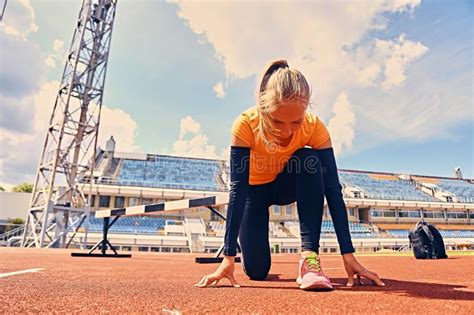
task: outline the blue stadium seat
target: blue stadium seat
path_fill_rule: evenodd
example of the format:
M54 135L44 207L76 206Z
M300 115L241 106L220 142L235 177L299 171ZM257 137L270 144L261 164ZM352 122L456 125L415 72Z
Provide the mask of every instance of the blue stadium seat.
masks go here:
M414 187L409 181L401 180L373 179L368 174L360 173L355 173L344 171L339 171L339 175L341 182L347 185L361 189L365 193L366 198L373 199L409 200L414 201L437 201L437 200Z
M150 234L157 234L157 231L163 229L165 224L165 219L160 218L138 217L122 217L109 229L110 233L137 234L143 235ZM91 215L89 221L89 232L102 232L103 224L103 219L95 218L95 216Z
M474 185L467 182L463 180L453 179L440 179L436 185L443 189L452 193L457 197L458 197L461 202L470 203L474 203Z
M439 231L443 238L462 238L464 237L469 238L473 238L474 236L474 231L470 230L439 230ZM408 237L409 231L400 229L399 230L395 229L388 229L390 230L386 230L387 234L396 237L404 237L402 238Z
M153 187L173 189L183 189L213 191L226 191L227 188L220 178L224 167L223 161L216 160L196 159L180 157L166 156L157 156L152 160L140 160L124 159L119 172L117 180L119 185L132 186Z

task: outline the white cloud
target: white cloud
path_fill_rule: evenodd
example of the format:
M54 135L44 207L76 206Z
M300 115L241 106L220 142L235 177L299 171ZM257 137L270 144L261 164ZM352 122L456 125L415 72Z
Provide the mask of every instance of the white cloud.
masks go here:
M0 106L1 110L0 121L0 128L11 131L22 133L31 131L31 121L33 118L34 114L31 110L33 106L33 96L27 95L23 97L14 97L6 96L0 93L1 102Z
M371 24L370 29L379 31L384 30L387 28L389 21L390 20L386 17L382 15L378 15L374 16L372 21Z
M55 68L56 66L56 64L52 56L47 56L49 57L46 57L45 61L44 61L47 66L51 68Z
M376 18L381 12L400 12L413 10L421 1L392 1L366 2L362 5L354 2L347 2L283 3L274 4L253 2L249 3L227 2L213 3L207 6L202 3L188 2L178 2L179 8L179 15L195 33L205 35L208 40L214 47L218 56L224 63L228 76L241 78L259 73L263 65L271 59L284 56L299 63L303 61L302 57L310 52L317 60L329 58L335 60L339 58L343 45L351 44L357 42L365 32L374 25L380 29L381 24L387 26ZM326 52L337 52L332 56L327 56ZM299 22L295 24L295 16Z
M38 27L35 24L34 17L34 13L29 1L17 1L15 2L9 2L3 20L0 24L0 45L1 49L0 64L0 129L2 133L1 137L15 139L11 134L16 134L20 138L32 131L31 122L34 116L34 112L32 109L34 105L34 96L39 89L45 77L45 65L40 61L44 58L42 52L37 44L32 42L27 39L28 34L37 31ZM2 149L6 140L2 139Z
M241 78L254 74L268 60L266 47L274 47L281 42L281 38L290 33L280 34L280 38L271 35L274 31L274 25L278 23L277 16L267 4L230 2L226 3L214 3L208 6L202 3L180 2L179 16L186 20L192 30L198 34L204 34L216 50L216 57L222 59L228 76ZM292 49L289 45L285 52L290 53ZM273 20L272 24L260 22Z
M59 87L59 82L45 82L46 72L46 66L55 67L58 63L63 65L65 56L64 42L58 39L53 42L50 53L45 57L39 46L28 38L29 34L37 31L38 27L35 23L35 14L29 0L8 1L3 21L0 25L0 45L2 52L0 60L0 107L1 111L0 122L0 182L8 184L15 184L26 181L30 182L34 181L37 164L46 135L46 131ZM106 140L112 133L117 141L117 150L128 151L137 151L135 140L137 132L137 124L128 113L119 109L114 109L104 105L102 109L101 124L98 144L104 146Z
M23 130L10 130L0 125L0 146L1 150L0 159L0 181L13 184L25 181L31 182L34 180L34 176L41 151L46 135L46 131L52 111L59 85L58 81L44 83L36 95L32 97L28 103L28 111L34 115L25 121L25 126ZM113 109L106 106L102 106L101 123L99 133L99 138L98 145L104 147L107 139L113 134L117 142L116 150L121 151L133 152L138 150L135 140L138 129L137 123L133 120L129 114L120 109Z
M180 125L180 133L179 137L180 139L184 137L186 133L191 132L189 133L196 134L199 132L201 127L199 123L193 120L192 116L187 116L181 120Z
M4 150L4 144L8 141L15 141L16 137L21 138L32 131L31 122L34 116L34 95L39 89L45 77L45 68L42 62L43 55L38 45L28 40L26 35L37 30L34 20L34 14L29 1L18 1L9 4L3 20L0 24L0 45L1 49L0 66L0 125L2 150ZM8 153L3 151L2 156Z
M101 111L101 120L99 130L98 146L104 147L107 140L113 135L117 143L116 150L121 151L133 152L139 149L135 143L135 139L138 131L138 126L129 113L117 108L112 108L103 104ZM54 81L45 83L39 92L35 97L34 107L35 111L34 129L44 133L49 122L53 107L59 87L59 81Z
M429 48L418 42L414 42L406 39L406 35L402 33L399 37L393 40L381 40L375 39L368 44L357 48L353 54L354 60L354 65L359 69L353 69L356 74L357 82L363 86L378 86L386 90L402 85L406 78L405 72L410 63L414 62L425 54Z
M22 39L0 31L0 45L1 49L0 66L0 93L4 96L14 97L18 98L27 95L34 94L44 80L45 74L45 69L43 61L43 54L38 45L28 40Z
M130 115L130 114L120 109L103 106L101 114L101 121L99 133L98 145L104 148L107 140L113 135L116 142L116 150L124 152L136 152L140 150L135 141L138 131L138 124Z
M343 151L343 147L349 151L352 149L352 143L354 139L355 133L355 127L356 119L354 111L353 113L352 105L349 100L347 94L343 92L338 97L333 107L333 112L334 116L330 119L327 127L331 135L332 144L334 149L335 153L339 153Z
M57 39L53 42L53 47L54 51L60 52L63 51L64 47L64 41Z
M364 86L370 86L374 85L375 82L380 76L382 69L381 65L380 65L376 63L373 63L363 67L359 70L357 74L357 78L360 84Z
M17 39L26 40L26 38L29 33L38 31L38 27L35 23L35 16L33 8L29 0L19 0L15 1L10 1L8 2L2 22L0 24L0 32L9 35L16 37Z
M385 10L392 12L396 12L400 13L406 11L410 13L413 13L415 8L419 5L421 4L421 0L393 0L389 1L385 1L384 4Z
M64 63L66 53L64 49L64 41L57 39L53 42L52 47L52 52L46 57L45 61L44 61L47 66L51 68L55 68L56 66L56 62L60 63L58 64Z
M396 1L368 1L363 3L346 1L318 2L300 2L296 4L288 2L270 3L246 2L214 2L210 5L190 2L178 2L178 14L192 30L202 38L206 38L214 48L218 59L223 63L228 80L259 75L267 63L271 60L282 58L288 60L290 65L302 71L312 85L313 93L313 103L317 104L315 111L325 121L335 114L330 123L340 151L348 151L353 148L354 134L361 130L365 130L368 134L390 132L400 127L398 119L384 119L383 129L371 130L366 128L375 128L374 124L369 125L372 113L387 112L383 102L385 93L392 94L393 90L403 87L406 82L409 68L414 62L425 56L428 49L424 44L401 34L391 39L378 39L369 31L378 30L378 34L389 26L390 14L412 13L421 4L420 0L400 0ZM398 109L416 113L408 104L401 104L393 109L392 114L407 118ZM361 93L369 93L372 98L363 103L359 101ZM349 99L359 106L353 108L350 104ZM349 133L349 137L343 136L343 131ZM343 128L345 123L351 123L347 127Z
M172 155L186 156L191 157L218 158L216 151L216 146L208 144L208 137L201 132L201 125L197 122L190 116L186 116L185 118L181 119L180 126L180 132L179 139L174 142Z
M217 97L220 98L224 98L225 96L224 86L222 82L218 82L213 88L214 92L215 92Z
M218 159L225 160L225 161L229 161L230 157L230 151L231 149L230 144L229 146L225 146L221 151L221 153L218 157Z
M396 41L388 41L376 40L376 49L383 55L386 56L385 61L385 69L384 71L385 79L381 86L385 89L400 85L406 78L405 69L408 64L419 58L427 52L429 48L418 42L416 43L405 39L405 34L402 34Z

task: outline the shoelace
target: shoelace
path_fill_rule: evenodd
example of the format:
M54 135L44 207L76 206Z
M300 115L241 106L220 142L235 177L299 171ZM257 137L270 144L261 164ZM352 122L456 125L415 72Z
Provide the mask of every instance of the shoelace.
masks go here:
M316 265L316 272L319 272L321 269L317 254L310 254L304 258L306 259L306 260L308 264L311 272Z

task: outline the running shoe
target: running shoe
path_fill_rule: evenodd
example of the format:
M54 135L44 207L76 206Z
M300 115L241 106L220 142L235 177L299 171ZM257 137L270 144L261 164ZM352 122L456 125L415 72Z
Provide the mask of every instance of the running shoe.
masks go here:
M320 259L319 255L316 253L312 253L307 256L300 258L299 263L299 272L297 282L302 290L332 290L333 288L329 279L324 274L321 266Z

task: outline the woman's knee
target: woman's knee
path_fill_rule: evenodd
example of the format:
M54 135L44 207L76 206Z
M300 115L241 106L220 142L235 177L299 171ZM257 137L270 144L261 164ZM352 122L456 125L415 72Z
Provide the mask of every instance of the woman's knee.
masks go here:
M262 281L265 280L268 274L268 272L260 272L258 273L247 273L248 276L250 280L258 281Z
M255 248L242 248L242 265L244 273L252 280L264 280L268 274L271 266L271 254L269 245L259 249Z
M244 263L243 267L244 273L252 280L260 281L265 279L269 273L270 267L271 266L246 266Z

